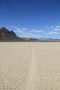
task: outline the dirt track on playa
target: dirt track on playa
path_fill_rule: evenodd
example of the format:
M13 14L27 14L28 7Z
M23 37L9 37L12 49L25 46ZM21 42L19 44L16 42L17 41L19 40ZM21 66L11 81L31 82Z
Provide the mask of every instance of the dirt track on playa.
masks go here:
M35 42L37 43L33 42L31 43L29 42L1 42L0 45L0 90L60 90L60 43L56 42Z

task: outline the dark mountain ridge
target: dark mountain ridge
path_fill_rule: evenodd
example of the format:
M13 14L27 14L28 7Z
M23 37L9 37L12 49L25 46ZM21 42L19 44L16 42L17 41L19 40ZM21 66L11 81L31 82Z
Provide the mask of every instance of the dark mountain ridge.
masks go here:
M4 27L3 27L1 28L0 29L0 41L23 41L23 39L19 37L12 31L10 31Z
M12 42L10 41L15 42L21 42L19 41L24 42L60 42L60 39L47 38L42 38L38 39L34 38L28 38L22 37L24 38L19 37L14 33L16 32L10 31L4 27L3 27L1 28L0 29L0 42Z

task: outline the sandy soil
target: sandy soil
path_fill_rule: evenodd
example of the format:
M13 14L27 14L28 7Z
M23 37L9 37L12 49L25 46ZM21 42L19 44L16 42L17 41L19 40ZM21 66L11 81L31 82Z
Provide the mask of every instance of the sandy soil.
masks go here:
M17 42L1 42L0 45L0 90L60 90L60 43L56 42L45 42L37 43L39 42L34 43Z

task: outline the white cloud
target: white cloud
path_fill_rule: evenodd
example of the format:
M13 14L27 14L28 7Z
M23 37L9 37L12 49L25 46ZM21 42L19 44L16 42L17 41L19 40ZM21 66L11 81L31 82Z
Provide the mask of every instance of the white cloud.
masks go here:
M12 30L15 32L20 32L21 30L21 29L15 26L11 26L9 27L11 31Z
M60 25L57 25L56 28L60 28Z
M56 26L54 30L54 31L59 32L60 30L60 26Z
M60 35L60 25L55 25L57 26L52 26L48 28L47 27L47 31L46 28L44 32L44 30L37 29L33 29L29 30L29 29L22 27L24 28L15 27L17 26L11 26L11 28L18 36L23 37L33 37L38 38L46 36L44 37L46 37L50 36L49 37L53 36Z
M40 38L41 35L36 34L34 35L33 33L32 37L35 38Z
M11 29L20 37L32 37L32 33L30 31L29 32L27 28L20 28L16 26L10 26L10 30Z
M50 29L54 29L54 26L51 26Z
M43 30L33 29L29 30L26 28L20 28L16 26L10 26L10 29L14 31L18 36L23 37L39 37L41 32L42 34L43 32Z
M50 35L55 35L60 34L60 25L56 25L54 28L54 26L50 29L53 29L47 33Z
M52 31L47 34L52 35L54 34L55 35L60 33Z
M43 33L43 30L34 29L30 31L32 32L30 33Z
M23 33L28 30L25 28L20 28L16 26L11 26L11 28L12 28L14 32L19 33Z
M26 28L22 28L22 30L26 31L28 29Z

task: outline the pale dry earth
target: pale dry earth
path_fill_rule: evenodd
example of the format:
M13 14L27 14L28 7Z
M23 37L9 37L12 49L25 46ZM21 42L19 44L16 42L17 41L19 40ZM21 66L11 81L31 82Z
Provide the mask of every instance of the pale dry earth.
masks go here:
M33 43L29 42L1 42L0 45L0 90L60 90L60 43L58 42L31 42Z

